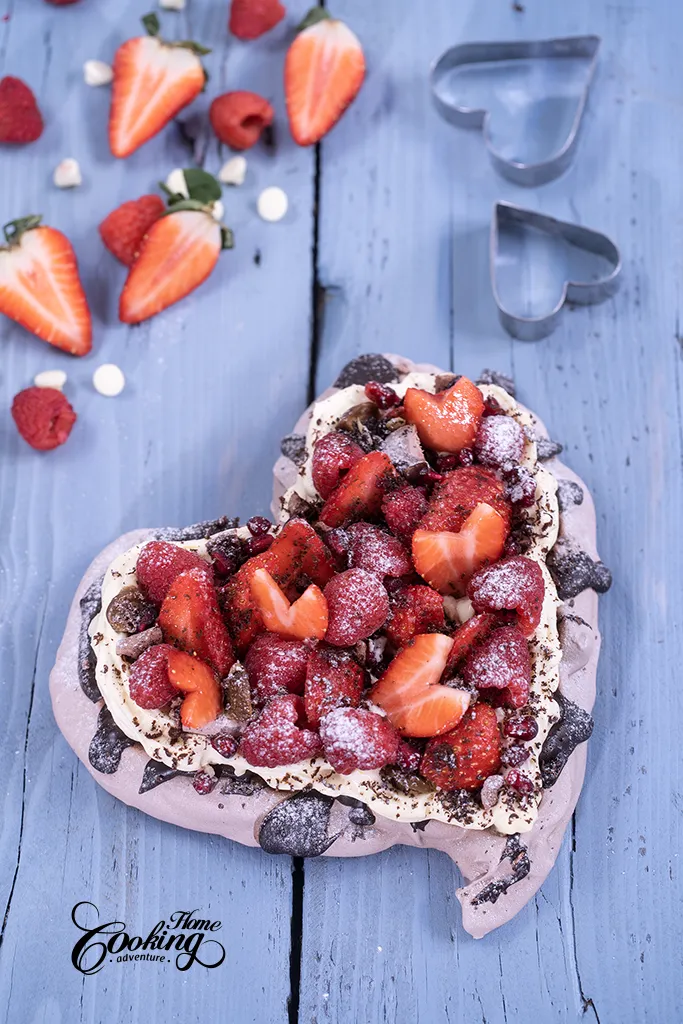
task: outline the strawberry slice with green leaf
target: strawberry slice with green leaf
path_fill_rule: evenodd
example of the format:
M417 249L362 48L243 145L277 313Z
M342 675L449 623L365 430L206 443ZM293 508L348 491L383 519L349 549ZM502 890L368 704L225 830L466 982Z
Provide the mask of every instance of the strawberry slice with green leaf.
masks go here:
M428 583L442 594L462 596L468 581L475 571L499 558L502 553L508 530L504 519L488 504L480 502L468 516L460 532L435 532L419 529L414 533L412 543L413 562L417 571Z

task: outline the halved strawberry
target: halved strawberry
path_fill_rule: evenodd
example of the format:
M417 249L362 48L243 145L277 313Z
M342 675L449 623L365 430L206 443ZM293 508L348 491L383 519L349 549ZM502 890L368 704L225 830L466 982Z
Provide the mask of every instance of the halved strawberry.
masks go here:
M524 635L529 637L540 623L545 592L545 583L542 570L537 562L525 556L514 556L505 559L476 573L472 578L468 586L468 594L476 611L493 611L508 610L517 612L517 624Z
M390 610L384 629L387 636L398 648L408 643L416 635L425 633L429 630L438 630L445 626L443 599L435 590L427 586L418 584L402 587L390 594Z
M416 570L427 582L441 593L460 596L464 593L467 582L475 571L501 556L508 531L503 518L488 504L480 502L470 514L459 533L426 531L419 528L413 535L412 547L413 559Z
M489 613L482 613L474 616L457 628L453 635L453 645L446 668L447 674L455 670L461 661L488 636L496 622L496 616Z
M139 587L150 600L158 604L164 600L173 581L183 572L193 569L203 570L209 579L213 578L211 566L196 553L180 546L166 541L150 541L144 545L140 552L136 565L136 580Z
M41 216L31 216L8 223L3 227L7 245L0 247L0 313L4 314L41 339L73 355L85 356L92 348L92 327L90 311L79 276L76 256L68 239L56 229L40 225Z
M157 620L166 640L175 642L185 650L196 655L213 666L219 676L225 677L235 660L229 635L220 613L215 589L206 572L201 569L195 568L181 573L175 578L165 597Z
M495 710L486 704L479 703L466 713L459 724L453 731L432 740L428 743L420 767L421 773L438 788L447 791L458 789L477 789L491 775L497 772L500 766L501 736Z
M315 7L303 22L302 29L288 50L285 62L285 94L288 117L293 138L301 146L311 145L319 141L337 122L359 91L365 75L365 61L360 42L354 34L343 22L334 19L321 7Z
M494 508L504 520L508 530L511 522L511 505L506 496L505 485L498 479L493 471L478 466L462 467L446 473L441 480L436 484L430 496L428 510L419 523L419 527L424 530L458 532L477 505L483 502Z
M159 25L157 17L149 14L142 20L149 35L131 39L123 43L116 52L113 65L114 74L109 122L109 137L111 152L116 157L125 158L160 131L182 109L194 100L205 87L206 75L198 55L208 53L207 49L194 43L167 43L158 37Z
M311 473L315 488L323 499L327 499L338 485L343 474L347 472L351 467L363 457L363 451L347 432L339 431L331 431L320 438L314 445L311 461Z
M169 680L176 689L186 694L180 709L181 723L185 729L200 729L216 719L223 710L222 692L220 684L210 666L198 658L172 647L168 654L168 668Z
M267 630L280 636L292 639L322 639L325 635L328 625L328 608L326 599L319 587L312 583L297 600L291 603L267 570L262 568L255 571L250 582L252 594Z
M304 694L306 717L311 726L317 728L321 718L335 708L344 705L357 706L361 697L365 680L365 672L348 653L326 645L320 645L309 653Z
M330 527L337 527L349 521L374 517L380 510L383 496L389 482L396 477L396 472L389 458L385 453L374 451L365 455L352 466L326 501L320 515L321 522Z
M438 683L444 671L453 641L441 633L417 635L393 660L370 694L371 699L385 711L392 724L405 736L428 737L439 735L450 730L459 722L470 703L470 693Z
M419 389L408 388L404 400L404 415L406 420L416 426L420 439L425 446L435 451L456 453L473 444L484 409L483 397L478 388L467 377L460 377L452 386L435 395Z
M428 513L428 503L423 491L411 485L405 485L389 491L383 498L381 509L387 524L391 531L406 544L410 543L412 536L420 521Z

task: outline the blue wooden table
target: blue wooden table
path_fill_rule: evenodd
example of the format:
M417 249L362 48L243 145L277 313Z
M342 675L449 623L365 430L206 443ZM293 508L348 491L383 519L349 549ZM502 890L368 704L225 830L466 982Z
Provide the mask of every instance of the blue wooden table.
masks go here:
M81 67L87 58L108 59L151 4L142 0L86 0L62 9L37 0L0 0L0 74L19 74L34 88L48 125L39 143L0 154L1 221L39 211L74 242L94 316L93 354L74 361L3 320L0 324L1 745L4 781L0 830L0 1018L8 1024L183 1020L267 1024L550 1021L675 1022L683 1011L681 893L683 822L681 662L683 330L679 316L683 275L683 80L680 52L683 7L663 0L577 0L570 4L501 0L337 0L333 8L362 38L370 72L359 99L318 151L297 149L287 134L280 83L286 39L307 2L290 0L287 23L254 44L240 44L225 31L227 0L189 0L184 13L163 15L168 35L212 44L210 89L184 118L206 169L217 171L224 157L202 118L212 95L227 88L252 88L275 102L275 148L251 151L246 184L225 194L226 219L238 239L208 283L186 301L137 329L117 322L117 298L125 273L102 247L95 226L118 203L150 190L172 168L193 162L174 125L124 163L110 157L105 136L109 91L84 86ZM266 513L277 444L307 402L355 353L385 349L475 374L485 365L514 373L519 391L566 446L566 461L589 483L598 507L600 552L616 578L601 606L604 643L586 785L557 865L538 895L510 925L476 943L461 929L454 865L441 853L398 848L373 858L295 862L159 823L117 802L100 789L63 741L52 718L47 681L74 588L89 561L105 543L132 527L187 523L221 514ZM500 180L486 160L480 135L448 127L432 110L427 83L428 64L446 45L465 40L535 38L589 32L603 35L604 47L578 158L564 178L533 191ZM498 197L589 225L614 236L624 254L624 286L606 305L568 312L558 332L538 346L511 341L498 324L487 277L487 232L492 204ZM137 933L176 909L197 909L222 920L227 959L220 969L160 972L154 964L111 965L90 978L73 969L71 907L85 899ZM30 450L17 435L8 413L12 395L49 368L64 368L79 421L67 445L45 456ZM285 188L291 203L284 222L268 226L254 213L257 194L271 183ZM129 386L115 401L99 397L90 384L94 366L111 360L124 368ZM66 155L79 159L85 179L80 189L61 193L50 184L53 167Z

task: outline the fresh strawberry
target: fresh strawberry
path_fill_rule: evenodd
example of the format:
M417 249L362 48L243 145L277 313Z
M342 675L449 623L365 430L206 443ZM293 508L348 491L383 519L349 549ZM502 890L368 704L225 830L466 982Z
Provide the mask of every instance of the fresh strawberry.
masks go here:
M445 473L440 481L436 483L429 500L429 509L419 523L422 530L459 532L470 514L482 501L493 508L504 519L507 530L511 521L511 506L506 496L504 485L491 470L476 466L469 466Z
M18 393L13 400L11 413L20 434L28 444L37 450L51 450L65 443L77 418L76 414L65 395L59 389L38 387L30 387Z
M491 775L496 773L500 766L501 736L494 709L485 704L479 703L466 713L457 727L447 734L431 740L427 745L421 765L421 773L438 788L447 791L458 789L477 789Z
M284 18L286 11L285 7L277 0L232 0L229 21L229 31L238 38L245 41L254 40L272 29Z
M413 560L417 571L427 582L441 593L461 596L469 579L476 570L501 556L507 534L507 530L504 519L490 506L482 502L471 512L459 533L445 532L434 532L418 529L413 536L412 547Z
M215 720L223 710L220 686L212 670L202 661L167 644L151 646L134 662L129 679L129 690L131 698L137 705L148 710L161 708L178 695L179 691L186 694L180 709L182 725L186 728L199 729Z
M206 571L198 567L180 573L172 583L163 601L157 621L167 641L175 642L182 648L209 663L221 677L226 676L235 660L229 635L220 613L215 589Z
M247 150L257 143L264 129L272 124L274 117L273 108L267 100L255 93L246 91L233 91L218 96L211 103L209 117L213 130L219 140L237 150Z
M469 654L464 664L462 673L466 683L482 690L492 689L508 691L506 698L516 708L528 703L531 677L531 662L526 639L516 627L502 627L496 629Z
M281 588L287 589L303 574L322 588L335 575L335 567L331 555L311 526L303 520L295 519L287 522L267 550L250 558L228 582L224 590L227 620L239 651L243 651L264 627L262 618L251 593L251 579L258 569L265 568Z
M539 624L544 600L545 588L543 573L537 561L524 556L514 556L505 559L476 573L470 581L467 591L476 611L493 611L508 610L517 612L517 625L525 636L530 636Z
M255 571L250 580L252 595L267 630L289 639L322 639L327 631L328 621L328 612L327 601L319 587L311 583L301 596L291 603L267 570L262 568Z
M325 639L332 645L342 647L352 646L360 640L368 638L385 623L389 607L388 595L380 579L374 574L358 568L353 568L336 575L325 587L324 594L328 605L329 623Z
M165 205L160 196L149 194L138 199L125 202L110 213L99 225L99 232L104 244L115 257L128 267L132 266L138 256L144 236L155 222L161 217L165 210Z
M428 502L423 492L410 484L390 491L383 497L381 508L387 524L392 532L405 543L409 544L412 539L413 533L428 510Z
M369 710L344 707L339 707L327 714L320 723L320 735L326 757L337 773L348 774L357 770L365 771L376 770L394 762L397 756L400 739L399 735L387 718Z
M0 312L7 316L41 339L71 354L80 356L88 353L92 346L92 328L90 310L80 281L75 253L67 238L57 230L40 224L40 216L30 216L5 225L6 246L0 248Z
M20 79L10 76L0 78L0 143L28 143L37 140L43 132L43 120L32 90Z
M362 458L364 454L359 445L351 438L349 434L341 431L333 431L324 435L315 444L313 449L311 469L314 486L323 499L327 499L338 485L343 474Z
M310 758L321 752L322 746L318 734L307 727L301 697L289 694L276 697L268 703L256 720L247 725L242 737L239 752L251 765L273 768L293 764Z
M416 634L424 634L431 630L443 629L445 625L443 598L430 587L417 584L402 587L390 595L390 612L384 628L387 637L398 647L404 647Z
M435 451L456 453L473 445L484 408L483 397L478 388L467 377L461 377L451 386L437 395L419 389L409 388L404 396L404 415L406 420L416 426L420 439L425 446Z
M159 22L155 15L147 15L142 21L149 35L131 39L122 44L116 52L113 65L114 74L109 122L109 141L112 154L120 158L126 158L156 134L185 107L193 101L205 87L206 75L198 55L209 53L207 49L194 43L166 43L158 36Z
M307 16L298 35L287 52L285 63L285 98L292 136L299 145L306 146L318 142L337 122L359 91L365 77L365 60L359 40L343 22L332 19L327 11L317 6Z
M370 694L371 699L384 710L393 724L404 736L427 737L439 735L450 730L460 721L470 702L469 692L439 684L452 646L452 640L441 633L417 635L393 660Z
M163 541L150 541L141 549L136 565L136 580L139 587L147 598L158 604L163 601L175 579L183 572L193 569L203 570L210 580L212 576L211 566L197 554L178 545Z
M336 527L353 520L373 517L380 511L383 495L389 483L395 478L396 472L388 456L381 452L373 451L359 459L348 471L339 484L327 499L320 514L320 521L330 527Z
M501 468L516 464L522 456L526 440L522 427L509 415L484 416L480 424L474 444L474 451L480 463L486 466Z
M320 645L311 651L306 670L305 693L305 709L308 722L314 728L318 726L321 718L337 707L343 705L357 706L363 691L365 680L365 673L355 660L347 653L326 645Z
M496 622L496 616L489 613L484 613L474 616L457 628L453 635L453 645L446 668L446 676L455 671L460 663L480 642L486 638L493 628Z
M253 695L258 704L263 704L272 697L287 693L303 694L310 651L310 647L299 641L289 640L270 633L266 633L258 636L248 650L244 663Z
M349 539L348 563L351 568L361 568L380 576L401 577L412 572L413 568L409 553L401 541L373 525L363 522L351 524L347 531Z

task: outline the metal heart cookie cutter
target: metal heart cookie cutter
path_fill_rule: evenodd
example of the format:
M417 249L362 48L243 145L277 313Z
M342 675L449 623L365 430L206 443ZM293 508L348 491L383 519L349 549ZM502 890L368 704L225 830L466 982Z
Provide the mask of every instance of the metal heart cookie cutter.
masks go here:
M507 202L497 202L494 208L490 234L490 269L492 290L502 324L513 337L527 341L537 341L551 333L557 325L564 306L567 302L585 305L602 302L617 291L622 264L619 249L608 236L592 229L519 207ZM532 306L546 283L543 279L552 270L551 261L543 252L559 241L563 244L565 263L562 272L564 279L559 298L549 313L513 312L509 298L501 298L499 275L506 273L514 276L513 286L515 293L526 297L526 307ZM505 248L504 239L514 238L517 246L524 237L532 244L535 240L542 249L539 257L524 264L518 257ZM595 256L591 270L586 272L585 261ZM586 279L572 279L573 272L577 278L582 273ZM552 284L545 289L547 295Z
M579 131L598 59L601 38L594 35L587 35L536 41L486 42L460 44L448 49L433 63L430 73L430 85L435 104L441 115L452 124L464 127L482 128L485 144L492 162L499 173L517 184L533 187L549 182L563 173L572 161L578 143ZM565 138L561 145L546 158L537 162L526 162L503 155L493 142L491 132L491 113L487 110L460 105L447 95L444 85L453 71L460 68L480 69L484 65L520 63L535 60L568 60L583 60L587 65L582 73L583 83L577 94L576 108ZM519 97L511 90L507 90L506 97L509 114L520 112ZM553 100L563 99L561 96L549 96L545 117L546 122L556 125L557 119L549 108Z

